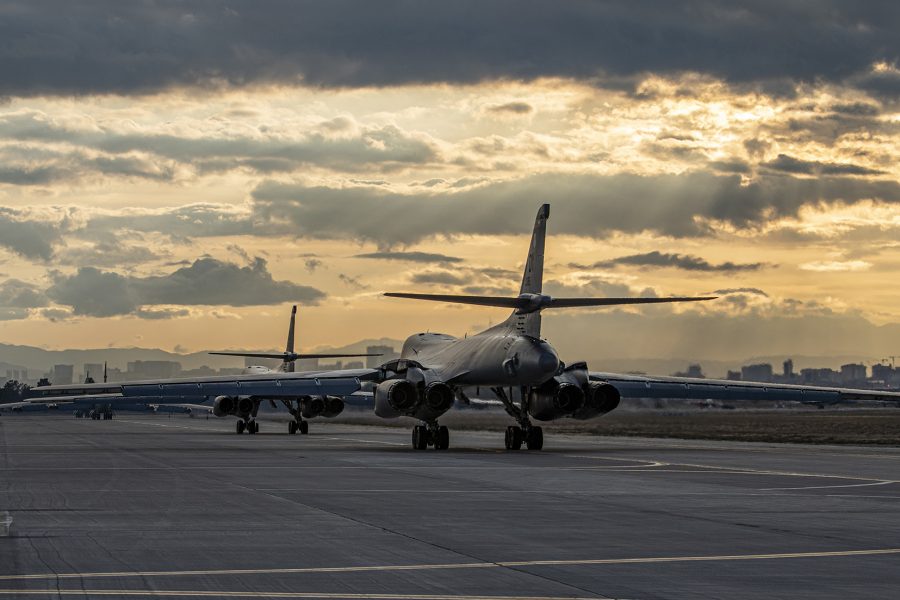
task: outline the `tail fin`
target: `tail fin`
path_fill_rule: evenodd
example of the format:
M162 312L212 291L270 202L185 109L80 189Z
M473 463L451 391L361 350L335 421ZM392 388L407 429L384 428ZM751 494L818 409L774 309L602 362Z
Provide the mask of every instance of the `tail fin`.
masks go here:
M291 313L290 322L286 345L285 349L285 353L294 353L295 324L297 310L297 306L293 305Z
M541 294L542 290L544 255L546 231L546 223L549 216L550 204L543 204L537 214L535 222L528 255L526 262L519 294Z

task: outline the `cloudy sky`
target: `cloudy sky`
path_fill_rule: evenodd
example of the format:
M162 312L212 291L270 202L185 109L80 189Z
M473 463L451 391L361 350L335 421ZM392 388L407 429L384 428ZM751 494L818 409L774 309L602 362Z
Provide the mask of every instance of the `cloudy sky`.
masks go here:
M115 1L8 1L0 9L0 341L56 348L135 345L190 350L214 347L272 348L280 345L290 303L301 303L300 341L305 348L347 344L364 337L402 337L424 328L462 335L506 316L494 309L451 307L380 298L383 290L505 294L515 292L535 211L542 202L552 203L545 290L555 295L720 295L705 305L553 313L545 318L545 332L568 359L634 356L746 357L757 353L900 355L900 4L894 1L495 1L491 2Z

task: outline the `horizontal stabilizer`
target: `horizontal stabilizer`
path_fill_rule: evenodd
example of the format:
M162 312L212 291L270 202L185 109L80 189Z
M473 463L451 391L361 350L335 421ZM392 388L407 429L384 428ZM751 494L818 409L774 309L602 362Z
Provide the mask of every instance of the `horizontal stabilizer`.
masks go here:
M533 312L549 308L561 308L642 304L701 301L716 299L714 297L673 297L591 298L554 298L549 296L534 294L524 294L517 297L498 297L436 294L404 293L385 293L384 296L412 299L508 308L514 309L521 313Z
M381 354L349 354L345 353L333 354L309 354L288 352L282 353L266 353L236 352L210 352L207 354L216 355L234 356L262 358L280 359L286 361L293 361L301 359L338 358L363 357L370 357L381 356Z
M509 308L513 309L518 308L522 305L522 300L517 297L492 297L482 296L460 295L431 294L409 293L397 293L389 292L384 294L385 296L392 297L422 300L438 301L445 302Z
M593 306L605 306L639 304L646 304L680 302L704 301L714 299L717 297L646 297L624 298L620 297L618 298L552 298L549 303L548 308L586 307Z

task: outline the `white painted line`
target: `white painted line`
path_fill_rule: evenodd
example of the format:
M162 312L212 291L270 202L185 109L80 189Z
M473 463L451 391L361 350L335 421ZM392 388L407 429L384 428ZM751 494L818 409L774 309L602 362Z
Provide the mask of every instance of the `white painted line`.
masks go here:
M870 483L851 484L843 485L819 486L793 487L767 488L758 488L757 491L780 491L784 490L788 491L793 490L805 490L824 489L847 488L863 487L889 485L897 482L894 481L877 481Z
M596 600L606 598L601 596L584 597L560 596L533 596L449 595L370 593L326 593L304 592L273 592L186 590L170 590L96 589L6 590L0 589L0 596L17 596L21 595L40 596L80 596L85 597L104 596L127 597L204 597L227 598L286 598L336 600L497 600Z
M888 555L900 555L900 548L787 553L759 554L652 557L594 559L510 561L461 563L360 566L214 570L166 571L136 571L0 575L2 581L109 578L144 577L205 576L250 575L371 572L452 570L461 569L491 569L517 567L556 566L577 566L695 562L744 561L753 560L800 559Z
M2 511L0 514L0 537L8 537L10 528L13 521L12 516L6 511Z

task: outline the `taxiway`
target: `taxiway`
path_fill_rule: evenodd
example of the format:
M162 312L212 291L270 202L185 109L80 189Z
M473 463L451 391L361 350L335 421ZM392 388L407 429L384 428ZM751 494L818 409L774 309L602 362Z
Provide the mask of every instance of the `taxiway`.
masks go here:
M119 413L114 421L75 420L64 415L5 415L0 418L0 597L444 598L730 598L896 598L900 587L900 448L813 446L549 435L543 452L505 451L501 432L454 432L450 451L413 451L406 430L313 422L309 436L288 436L280 424L264 423L261 434L236 436L227 420Z

